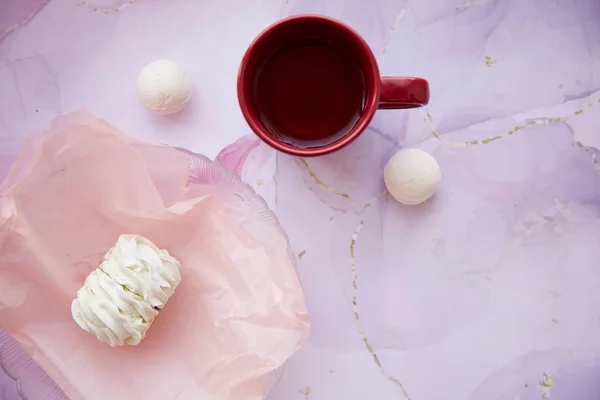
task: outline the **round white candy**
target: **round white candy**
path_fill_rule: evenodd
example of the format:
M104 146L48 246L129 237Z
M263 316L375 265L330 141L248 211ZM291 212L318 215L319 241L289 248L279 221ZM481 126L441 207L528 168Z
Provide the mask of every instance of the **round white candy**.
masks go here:
M387 163L384 170L384 179L386 187L390 194L399 202L403 204L410 205L420 204L432 196L436 191L441 181L441 173L438 162L431 155L424 151L419 149L404 149L394 155Z
M164 115L176 113L182 110L190 98L192 93L192 81L188 74L184 71L176 64L170 60L162 59L150 63L143 68L139 74L137 80L137 91L140 101L150 110L158 114Z

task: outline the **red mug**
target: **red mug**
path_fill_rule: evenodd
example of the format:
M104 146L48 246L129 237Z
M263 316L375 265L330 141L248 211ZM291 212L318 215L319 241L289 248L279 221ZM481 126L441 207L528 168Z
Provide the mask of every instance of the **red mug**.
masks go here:
M318 156L333 152L351 143L366 129L377 109L403 109L421 107L429 102L429 85L425 79L412 77L381 77L376 60L368 45L358 33L348 26L332 18L316 15L301 15L287 18L275 23L262 32L250 45L241 62L237 85L238 98L242 112L251 129L264 141L275 149L296 156Z

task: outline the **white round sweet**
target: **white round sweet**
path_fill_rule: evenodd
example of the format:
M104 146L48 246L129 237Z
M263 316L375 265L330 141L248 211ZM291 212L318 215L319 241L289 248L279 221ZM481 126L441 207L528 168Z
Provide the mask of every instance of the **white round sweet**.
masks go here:
M179 262L165 250L159 248L146 238L136 235L121 235L116 244L106 255L100 266L89 274L71 306L73 319L84 330L95 335L99 341L106 342L113 347L125 344L136 345L144 338L154 319L174 292L181 279Z
M403 149L390 158L384 169L384 180L386 187L389 192L398 202L408 205L413 205L422 203L432 196L436 191L441 181L441 173L439 165L433 156L422 150L418 149Z
M137 91L140 101L149 109L157 114L166 115L176 113L182 110L191 97L193 84L188 74L184 71L175 63L169 60L162 59L150 63L143 68L139 74L137 80Z

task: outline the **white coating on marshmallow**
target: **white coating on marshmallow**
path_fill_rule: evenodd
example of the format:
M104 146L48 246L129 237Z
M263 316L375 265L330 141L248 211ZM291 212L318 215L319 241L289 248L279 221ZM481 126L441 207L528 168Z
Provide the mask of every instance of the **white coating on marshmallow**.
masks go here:
M439 165L435 159L431 155L424 151L419 149L404 149L394 155L387 163L384 170L384 180L386 187L389 192L398 202L408 205L413 205L422 203L431 197L437 190L441 181L441 173Z
M188 74L175 63L169 60L161 59L150 63L143 68L139 74L137 80L137 91L140 101L150 110L158 114L164 115L176 113L182 110L192 95L192 81Z
M95 335L99 341L109 343L112 347L125 344L137 345L144 338L154 319L174 292L181 279L179 262L165 250L160 249L147 239L137 235L121 235L116 244L106 255L104 260L98 268L90 273L83 286L77 293L77 297L72 303L71 311L75 322L84 330Z

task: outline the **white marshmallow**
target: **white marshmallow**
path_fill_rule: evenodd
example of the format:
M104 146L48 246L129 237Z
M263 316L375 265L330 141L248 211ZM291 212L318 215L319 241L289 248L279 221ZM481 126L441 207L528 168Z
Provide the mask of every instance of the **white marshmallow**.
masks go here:
M191 79L188 74L184 71L175 63L169 60L161 59L150 63L143 68L139 74L137 80L137 91L140 101L149 109L157 114L166 115L176 113L182 110L191 97L193 85Z
M436 191L441 181L441 173L439 165L435 159L431 155L424 151L419 149L403 149L390 158L384 169L384 180L386 187L389 192L398 202L408 205L413 205L422 203L431 197Z
M106 342L111 346L120 346L125 344L136 345L142 341L155 318L174 292L181 280L180 271L180 263L165 250L159 248L149 240L139 235L121 235L116 244L106 255L100 266L89 274L83 286L77 293L77 298L73 300L71 308L73 319L84 330L95 335L99 341Z

